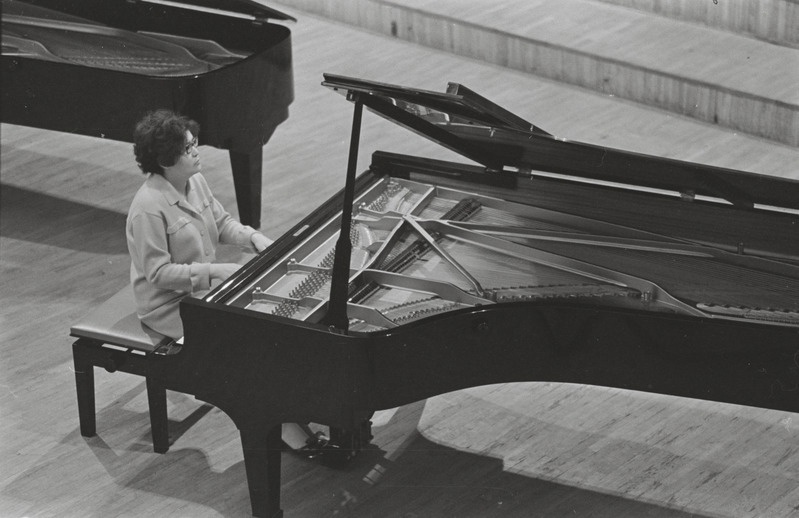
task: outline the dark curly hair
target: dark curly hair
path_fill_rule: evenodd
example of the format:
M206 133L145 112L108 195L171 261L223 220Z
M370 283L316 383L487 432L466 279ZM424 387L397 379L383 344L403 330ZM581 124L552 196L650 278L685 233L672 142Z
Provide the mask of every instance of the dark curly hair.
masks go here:
M185 151L185 134L188 129L197 138L199 131L199 123L187 117L165 109L160 109L146 114L136 125L134 131L134 153L137 164L143 173L151 173L163 175L164 168L175 164Z

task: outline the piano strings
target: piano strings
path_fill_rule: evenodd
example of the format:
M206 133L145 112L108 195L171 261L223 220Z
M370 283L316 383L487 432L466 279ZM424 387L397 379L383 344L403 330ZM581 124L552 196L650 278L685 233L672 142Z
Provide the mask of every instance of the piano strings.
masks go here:
M457 191L449 191L399 180L386 180L380 191L365 196L354 216L350 237L353 243L352 278L349 297L352 331L372 330L401 324L427 316L479 304L548 299L577 301L589 298L599 303L657 310L757 319L778 323L796 323L799 312L795 295L799 288L799 270L781 265L778 271L768 271L769 262L738 257L732 262L725 261L727 253L593 220L587 230L581 218ZM329 224L324 243L288 262L286 271L266 286L263 279L253 291L249 307L289 318L312 321L326 302L335 247L335 223Z

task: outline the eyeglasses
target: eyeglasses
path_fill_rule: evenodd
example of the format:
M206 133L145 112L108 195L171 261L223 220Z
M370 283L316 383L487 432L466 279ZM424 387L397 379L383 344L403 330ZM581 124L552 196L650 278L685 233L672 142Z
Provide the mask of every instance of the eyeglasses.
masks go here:
M192 153L193 149L197 148L198 144L198 140L195 136L195 138L185 146L185 153L186 155L190 155Z

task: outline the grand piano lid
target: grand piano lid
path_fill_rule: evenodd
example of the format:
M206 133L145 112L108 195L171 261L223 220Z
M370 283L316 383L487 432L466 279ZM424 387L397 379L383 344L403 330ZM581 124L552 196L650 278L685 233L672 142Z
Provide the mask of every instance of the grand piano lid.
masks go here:
M322 85L346 95L354 102L360 102L372 111L498 173L508 168L526 172L533 176L543 173L560 175L574 180L596 182L626 188L664 190L692 198L697 195L721 199L740 207L751 208L757 205L799 210L799 181L647 155L558 138L517 116L460 84L450 82L445 94L325 73Z
M257 0L123 0L127 3L136 3L160 5L194 10L229 16L245 18L260 21L272 20L297 21L294 17L272 8ZM53 1L19 0L9 4L4 0L4 13L9 6L14 6L16 11L24 9L26 4L52 9L65 13L75 12L73 7L86 7L84 0L59 0ZM113 6L113 1L107 0L106 5ZM42 15L37 12L32 15Z
M95 20L94 14L111 12L122 7L118 1L94 0L107 8L101 12L90 0L2 0L3 56L28 58L157 77L175 77L202 74L248 57L246 53L228 50L211 39L188 38L172 34L120 28L113 22ZM130 0L124 5L142 7L148 13L151 6L162 6L178 10L176 16L180 17L188 10L218 17L234 18L246 24L261 26L268 22L268 18L295 19L252 0L227 0L221 3L214 0ZM205 5L214 5L213 10Z
M297 21L294 17L272 8L257 0L133 0L140 2L173 6L199 10L212 13L227 14L236 13L250 17L256 20L264 21L268 19L291 21Z

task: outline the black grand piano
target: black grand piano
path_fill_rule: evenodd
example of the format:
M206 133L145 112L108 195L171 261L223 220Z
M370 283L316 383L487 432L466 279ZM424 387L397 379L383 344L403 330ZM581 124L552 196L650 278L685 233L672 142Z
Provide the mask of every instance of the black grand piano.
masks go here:
M799 182L643 155L557 138L457 83L439 93L326 74L323 85L345 96L354 106L350 159L343 191L317 209L205 298L181 302L185 333L183 350L156 363L153 373L168 388L189 393L224 410L240 431L254 516L280 517L280 423L313 422L331 426L341 451L353 452L368 439L371 413L462 388L511 381L551 381L598 385L799 412ZM466 156L472 163L464 164L377 151L367 171L355 174L363 107Z
M260 227L262 172L262 148L279 124L288 118L288 108L293 99L293 82L290 29L268 21L294 19L253 0L2 0L2 122L130 142L135 123L146 111L165 107L192 117L201 124L200 144L229 150L240 219L247 224Z

